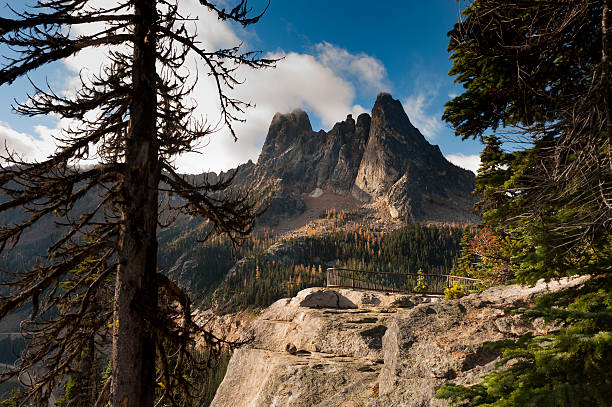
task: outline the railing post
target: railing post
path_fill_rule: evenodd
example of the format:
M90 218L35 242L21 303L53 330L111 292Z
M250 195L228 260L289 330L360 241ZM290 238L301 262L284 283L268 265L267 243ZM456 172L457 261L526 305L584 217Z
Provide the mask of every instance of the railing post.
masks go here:
M356 271L352 270L352 282L351 287L354 288L355 288L355 272Z

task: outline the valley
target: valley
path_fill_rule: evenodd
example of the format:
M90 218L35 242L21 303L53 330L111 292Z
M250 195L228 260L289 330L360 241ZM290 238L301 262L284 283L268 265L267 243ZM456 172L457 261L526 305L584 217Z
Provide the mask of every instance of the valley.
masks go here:
M479 220L471 209L477 198L470 193L474 187L474 174L449 163L435 146L430 145L410 121L399 102L386 93L380 93L370 114L362 114L355 120L350 116L335 125L329 132L313 132L307 113L300 110L287 114L278 113L273 117L258 163L248 162L231 171L186 176L198 182L213 183L233 176L232 190L241 191L249 190L260 202L262 213L257 219L254 231L240 246L234 248L229 240L220 236L201 244L200 240L207 232L207 225L198 219L180 215L172 225L159 231L158 268L173 279L200 305L235 312L239 307L266 306L282 296L291 296L304 287L324 284L324 270L332 265L379 270L448 273L457 254L462 228ZM4 260L6 269L15 269L36 261L54 237L62 234L62 226L52 226L61 220L48 215L41 224L28 231L27 238ZM100 199L95 191L80 199L69 216L76 218ZM180 199L160 193L160 202L180 203ZM14 222L18 213L3 214L2 223Z
M36 0L28 3L12 0L0 12L0 99L0 266L0 407L439 407L610 406L612 395L612 85L610 72L612 0L537 1L493 0L434 2L219 0Z
M373 271L448 274L459 253L459 244L464 229L479 219L470 210L476 199L471 193L474 185L474 175L447 162L436 146L431 146L411 123L399 103L387 94L380 94L371 115L361 114L356 121L350 117L338 123L328 132L313 132L307 115L304 111L274 115L258 163L249 162L229 171L185 176L198 182L213 183L233 177L232 189L237 192L249 190L259 203L262 214L257 218L253 232L237 247L225 236L214 236L202 243L210 225L194 217L179 215L171 226L158 229L158 268L184 291L195 305L199 315L211 315L214 321L226 315L244 325L244 315L254 315L281 298L289 298L309 287L323 287L326 283L325 270L329 267L346 267ZM22 244L17 246L4 261L6 269L15 269L32 264L44 253L50 241L65 232L60 219L47 215L39 230L32 228ZM96 191L82 198L68 215L74 219L101 199ZM206 398L212 400L212 392L221 381L228 359L225 353L221 366L212 371ZM7 332L18 332L21 320L30 317L27 309L2 322ZM160 203L181 204L180 199L160 191ZM23 344L15 341L14 353L2 356L8 363L21 351ZM3 214L5 224L14 221L14 214ZM10 347L13 343L8 336L3 343Z

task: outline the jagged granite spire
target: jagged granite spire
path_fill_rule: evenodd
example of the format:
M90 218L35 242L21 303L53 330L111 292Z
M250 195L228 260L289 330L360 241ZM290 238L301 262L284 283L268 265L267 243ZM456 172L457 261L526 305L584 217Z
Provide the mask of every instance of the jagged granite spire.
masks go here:
M372 110L372 118L368 143L358 170L353 190L353 195L363 201L375 200L383 196L389 189L405 172L410 162L410 158L417 156L424 150L431 147L422 135L410 122L400 102L393 99L388 93L381 93L378 97Z
M308 114L300 109L295 109L292 113L286 114L276 113L273 118L269 128L267 136L259 158L259 163L264 162L270 158L274 158L283 153L292 146L309 143L308 137L313 133L312 128Z
M357 124L350 114L344 121L336 123L329 132L313 132L307 114L299 109L289 114L275 114L271 124L258 163L258 170L262 176L278 177L284 185L301 192L308 192L316 188L330 188L339 193L348 194L352 187L369 135L370 116L366 114L359 115Z
M313 132L307 113L297 109L289 114L276 114L271 123L261 154L253 173L254 180L277 179L282 187L284 196L299 202L301 194L307 194L318 188L344 195L351 195L363 203L383 201L388 206L391 217L404 216L407 220L420 221L476 221L477 217L471 213L475 198L470 194L474 187L474 174L455 166L446 160L437 146L431 145L411 123L400 102L387 93L381 93L374 104L372 115L362 114L356 120L350 115L343 121L336 123L330 131ZM289 208L300 208L304 206L291 204Z
M372 121L368 143L362 159L352 192L355 197L365 202L385 200L389 206L392 216L403 216L412 220L461 220L476 219L470 212L475 200L471 193L474 188L474 174L458 167L447 161L438 147L427 142L423 135L411 123L400 102L386 93L380 93L372 110Z

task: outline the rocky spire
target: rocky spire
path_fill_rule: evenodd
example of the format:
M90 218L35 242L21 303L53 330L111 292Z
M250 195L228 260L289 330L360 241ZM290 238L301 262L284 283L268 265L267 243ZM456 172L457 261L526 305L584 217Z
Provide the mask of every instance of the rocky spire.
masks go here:
M296 145L307 141L308 137L313 133L311 124L307 113L300 109L296 109L292 112L287 114L276 113L273 118L269 128L267 136L258 161L263 162L270 158L276 157L284 152L289 148Z
M411 123L400 102L386 93L380 93L370 115L361 113L356 120L350 115L343 121L336 123L330 131L313 132L308 116L304 111L296 110L289 114L276 114L272 120L260 158L253 171L255 181L277 179L285 192L285 196L291 195L296 202L317 188L326 189L344 195L352 195L363 202L384 201L388 206L391 215L414 220L466 221L476 219L470 212L475 199L470 195L474 187L474 175L453 165L445 159L437 146L431 145Z
M412 125L400 102L394 99L387 93L380 93L372 110L372 117L368 142L355 181L352 195L363 201L375 200L385 194L389 189L405 172L410 161L416 159L431 147L420 132Z

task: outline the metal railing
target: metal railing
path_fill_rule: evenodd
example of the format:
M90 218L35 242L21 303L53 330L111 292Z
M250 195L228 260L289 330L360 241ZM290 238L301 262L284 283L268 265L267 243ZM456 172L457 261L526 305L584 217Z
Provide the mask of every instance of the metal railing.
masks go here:
M381 272L358 270L343 268L327 268L327 287L354 288L389 292L406 293L432 294L439 295L443 294L445 289L456 281L466 292L477 291L482 284L482 280L464 277L442 274L429 274ZM417 286L419 277L423 278L424 287L420 291Z

